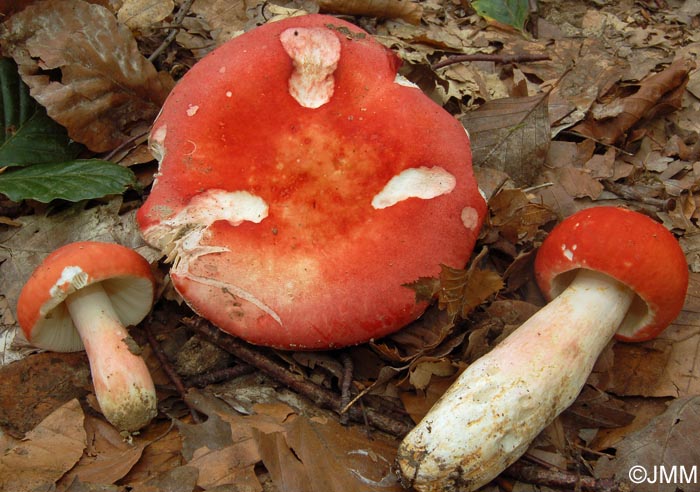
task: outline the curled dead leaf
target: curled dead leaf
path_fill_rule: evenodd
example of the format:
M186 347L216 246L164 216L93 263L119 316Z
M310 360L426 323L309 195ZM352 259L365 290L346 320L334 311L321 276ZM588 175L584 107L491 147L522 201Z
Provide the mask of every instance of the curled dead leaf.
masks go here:
M104 7L79 0L47 0L31 5L13 16L0 27L0 42L4 55L16 59L23 80L30 88L32 97L45 107L52 118L67 128L69 136L97 153L114 149L129 139L129 130L140 123L153 120L174 83L169 74L160 72L139 53L135 40L127 27L119 23L112 13Z
M689 79L689 72L695 68L695 63L689 59L679 59L662 71L645 78L639 85L637 92L624 98L614 100L602 106L594 106L586 120L575 126L572 130L590 138L609 145L620 143L632 128L644 119L650 119L657 115L667 113L681 108L682 96Z
M491 213L490 222L491 228L499 233L501 237L513 244L522 243L533 240L541 227L557 218L556 214L546 206L539 203L532 202L528 196L521 188L503 188L489 200L489 208Z
M359 15L384 18L398 18L415 25L419 24L421 20L423 9L421 5L407 0L353 0L349 1L341 0L319 0L319 7L323 11L339 14L354 15Z

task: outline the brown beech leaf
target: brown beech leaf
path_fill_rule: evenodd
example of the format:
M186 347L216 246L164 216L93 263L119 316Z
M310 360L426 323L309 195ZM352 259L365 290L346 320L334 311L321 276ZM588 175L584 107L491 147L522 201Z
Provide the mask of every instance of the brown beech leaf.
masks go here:
M538 95L529 97L497 99L487 102L476 110L469 112L460 120L470 134L475 165L487 166L506 172L518 186L533 185L545 162L551 137L547 103L547 95Z
M688 80L688 73L695 68L695 63L688 59L679 59L664 70L645 78L640 84L637 92L629 96L615 100L603 106L594 106L586 120L576 126L571 130L608 145L619 143L632 128L643 119L650 119L657 115L666 113L680 109L682 95Z
M415 291L416 298L416 302L430 302L438 293L440 289L439 279L432 277L422 277L414 281L403 285Z
M596 389L586 385L576 400L566 411L564 415L568 420L572 420L578 428L615 428L629 425L634 419L634 414L624 409L624 402L602 391Z
M248 15L248 12L265 2L262 0L197 0L192 4L191 11L208 24L211 28L211 35L214 39L216 46L220 45L242 33L248 27L251 20ZM178 39L183 39L187 33L183 30ZM179 38L182 34L183 38Z
M318 0L319 7L323 11L339 14L352 15L359 15L372 17L389 18L398 18L415 25L420 24L423 10L422 6L409 0Z
M46 108L49 116L67 128L70 137L96 152L110 151L129 139L129 130L141 123L150 123L158 112L165 98L174 84L169 74L157 71L140 53L130 30L118 21L107 8L79 0L48 0L31 5L13 16L0 27L0 42L5 56L11 56L17 62L22 79L30 87L31 95Z
M26 434L25 438L0 457L0 491L27 492L37 490L49 490L58 479L71 468L81 458L86 445L86 434L83 426L84 414L77 399L72 399L47 417L35 428Z
M502 237L513 244L521 243L532 240L540 228L547 223L558 218L556 214L545 205L531 202L527 195L523 190L516 188L503 188L489 200L489 208L491 212L490 224L493 229L497 230Z
M596 462L595 475L599 477L611 477L624 480L635 479L634 492L675 492L679 490L689 492L697 490L697 474L693 477L692 473L697 473L697 465L700 461L700 446L697 436L697 430L700 425L700 396L675 400L663 414L651 420L647 426L640 430L629 434L615 446L617 450L614 458L602 457ZM675 468L676 479L658 480L662 471L667 474L674 473ZM632 475L632 468L637 470Z
M370 346L384 358L392 362L403 363L409 362L435 349L448 338L454 327L455 316L448 314L445 310L439 309L435 306L431 306L420 318L397 332L378 341L370 341Z
M117 12L117 17L119 21L125 24L132 30L146 29L161 21L173 12L174 4L173 0L125 0Z
M500 276L494 271L481 269L472 264L469 269L457 269L449 267L443 265L440 278L442 287L440 294L440 305L447 310L448 314L466 318L470 312L491 296L503 288L504 284Z
M344 492L348 491L365 492L399 492L403 490L392 470L396 449L396 443L375 435L370 439L359 427L344 427L332 419L322 417L310 418L292 416L285 423L284 444L281 435L277 435L274 443L263 457L264 464L278 462L283 466L270 466L273 479L279 490L306 492ZM298 463L296 467L285 469L292 463ZM304 484L302 477L307 477L305 487L298 487ZM257 438L261 439L264 434L258 433ZM290 487L294 483L297 487Z
M84 396L90 387L90 373L84 352L72 353L56 353L44 352L35 354L0 368L0 425L4 432L19 438L62 405L71 400Z
M131 442L126 442L121 434L111 425L101 418L87 416L85 420L85 427L88 445L86 451L80 460L62 479L62 483L70 483L77 477L80 482L89 483L115 483L126 475L140 459L144 449L151 442L138 436L133 437Z
M683 310L672 324L654 340L637 344L615 343L615 361L610 384L607 390L621 396L676 397L685 397L700 394L700 368L697 362L700 351L700 274L693 272L690 275L688 292Z

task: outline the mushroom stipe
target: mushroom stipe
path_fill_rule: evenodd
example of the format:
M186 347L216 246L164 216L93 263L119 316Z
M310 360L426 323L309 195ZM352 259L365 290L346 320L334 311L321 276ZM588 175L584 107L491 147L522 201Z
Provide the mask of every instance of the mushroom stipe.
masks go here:
M616 207L594 207L572 215L554 228L539 250L535 262L535 273L540 288L551 301L487 354L469 366L400 445L397 460L404 483L422 492L470 492L486 484L519 458L542 429L575 400L586 381L600 353L613 337L626 341L643 341L655 337L677 317L684 303L689 277L685 256L674 236L660 224L641 214Z

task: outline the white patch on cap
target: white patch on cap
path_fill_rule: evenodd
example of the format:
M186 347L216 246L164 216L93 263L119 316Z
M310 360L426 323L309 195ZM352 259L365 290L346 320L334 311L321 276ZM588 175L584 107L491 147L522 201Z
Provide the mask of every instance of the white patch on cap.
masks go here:
M332 97L334 90L334 78L333 74L340 58L341 45L336 34L328 28L288 28L279 37L286 52L292 59L294 69L289 80L289 93L303 107L314 109L326 104Z
M431 199L451 192L456 187L456 178L450 173L440 167L436 166L431 168L423 167L406 169L399 174L391 178L382 190L374 196L371 203L374 209L384 209L409 198Z
M466 228L470 230L474 230L478 227L479 221L479 215L476 209L472 207L465 207L461 213L461 218L462 222Z
M268 204L260 197L245 191L229 191L218 189L211 189L193 197L187 205L174 216L155 225L143 231L144 238L151 244L157 247L166 254L168 261L176 261L185 256L185 262L202 255L220 252L227 249L217 246L201 246L200 243L207 228L212 224L218 221L225 221L233 226L237 226L246 221L255 223L259 223L268 216L269 209Z
M67 266L62 270L61 275L52 287L49 292L52 297L63 299L73 292L87 285L89 277L87 273L83 271L81 267L77 266Z
M173 226L192 225L192 224L208 226L217 221L223 220L234 226L238 226L245 221L260 223L268 214L268 204L260 197L245 191L229 191L218 189L210 189L192 198L186 207L181 210L176 216L164 222Z
M572 261L574 256L573 250L577 249L576 248L576 244L572 249L569 249L564 243L561 247L563 255L568 259L566 260Z
M419 86L412 82L402 75L397 73L395 77L394 83L395 83L402 86L419 89Z
M199 106L189 104L186 112L189 117L190 115L190 117L195 115L199 109Z
M151 153L158 162L162 161L165 155L165 148L164 144L167 133L167 125L161 125L152 132L149 139L149 149Z
M226 91L225 96L228 98L232 97L232 91L228 90L230 91Z

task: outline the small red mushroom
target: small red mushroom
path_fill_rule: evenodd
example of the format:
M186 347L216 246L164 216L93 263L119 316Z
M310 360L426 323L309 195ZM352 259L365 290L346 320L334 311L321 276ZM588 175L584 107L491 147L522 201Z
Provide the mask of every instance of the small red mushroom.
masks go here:
M405 482L424 492L472 491L487 483L521 456L541 430L574 401L585 383L600 353L614 336L623 341L643 341L655 337L677 317L684 303L689 277L686 259L677 241L668 230L645 215L616 207L595 207L574 214L555 227L539 249L535 263L536 279L543 292L551 301L490 352L468 367L401 444L397 459Z
M62 247L53 252L36 268L20 293L17 308L18 321L28 341L41 349L63 352L86 350L90 365L96 397L104 416L120 431L133 432L148 424L157 412L157 401L154 385L145 362L138 354L138 347L124 327L137 324L146 316L152 307L155 283L148 262L135 251L116 244L95 242L77 242Z
M361 343L394 331L417 318L427 307L406 284L440 274L440 264L464 267L472 251L486 208L472 174L469 139L459 122L397 73L399 58L354 25L329 16L309 15L266 24L228 42L197 63L180 81L167 100L150 134L150 147L161 162L152 191L137 217L144 238L169 256L173 284L192 309L222 329L253 343L291 349L317 349Z

